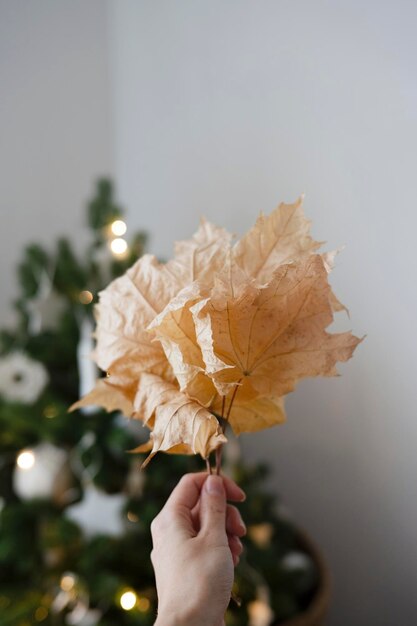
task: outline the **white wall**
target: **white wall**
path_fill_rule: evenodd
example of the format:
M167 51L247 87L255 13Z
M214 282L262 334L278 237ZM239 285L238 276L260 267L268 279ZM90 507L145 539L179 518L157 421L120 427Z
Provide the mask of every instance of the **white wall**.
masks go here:
M351 310L351 320L344 320L345 327L369 336L352 361L340 368L344 376L338 379L305 381L288 401L289 420L285 426L243 439L246 456L274 463L274 485L324 549L334 573L334 602L331 626L410 626L415 623L417 564L414 553L417 540L415 475L417 422L415 418L416 291L415 233L417 223L414 194L417 135L417 86L415 78L417 4L403 0L339 1L312 0L146 1L122 0L110 3L111 50L116 132L116 172L122 199L130 208L130 224L150 230L152 251L169 257L173 240L191 235L201 214L241 234L253 222L259 209L270 211L280 200L293 201L301 191L306 192L306 209L314 224L314 236L329 241L329 247L347 244L332 280L337 292Z
M0 0L0 259L1 271L0 326L14 321L9 304L17 292L14 269L24 244L37 240L51 247L59 234L63 234L79 241L80 248L86 236L84 225L84 203L91 194L94 180L99 175L111 173L113 168L112 127L110 112L110 89L108 71L106 4L98 0L73 0L69 1L43 0Z

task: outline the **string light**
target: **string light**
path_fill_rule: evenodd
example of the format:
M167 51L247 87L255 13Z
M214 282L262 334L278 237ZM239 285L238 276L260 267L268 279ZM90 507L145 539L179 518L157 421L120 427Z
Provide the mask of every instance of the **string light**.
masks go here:
M149 610L150 606L150 602L148 598L142 597L137 600L137 601L136 605L138 610L141 612L145 613Z
M46 406L43 412L44 416L49 419L55 418L58 414L58 411L55 405L51 404Z
M268 523L262 523L258 524L250 525L248 529L248 536L257 546L261 548L265 548L269 546L274 532L274 528L272 524Z
M137 522L139 521L139 517L134 513L128 510L127 517L130 522Z
M36 621L39 622L43 621L44 620L48 617L48 610L44 607L41 606L37 608L34 615Z
M94 297L92 293L88 290L84 290L80 292L79 297L79 301L83 304L87 305L91 303L92 302Z
M273 612L271 608L268 603L262 600L254 600L248 604L247 608L249 617L249 626L269 626L274 616Z
M125 222L121 220L115 220L111 225L111 230L114 235L118 237L120 237L125 234L127 230L127 226Z
M127 250L128 246L128 245L125 239L119 237L112 240L111 245L110 243L111 251L116 255L121 256L125 254Z
M20 452L17 458L17 464L19 468L26 470L30 469L34 466L35 462L35 456L33 452L29 450L25 450L25 451Z
M132 610L135 606L137 602L137 597L136 593L132 590L128 590L123 593L120 598L120 604L123 609L127 611Z
M68 573L63 575L60 582L60 586L62 590L67 592L71 591L74 587L76 582L76 578L71 574Z

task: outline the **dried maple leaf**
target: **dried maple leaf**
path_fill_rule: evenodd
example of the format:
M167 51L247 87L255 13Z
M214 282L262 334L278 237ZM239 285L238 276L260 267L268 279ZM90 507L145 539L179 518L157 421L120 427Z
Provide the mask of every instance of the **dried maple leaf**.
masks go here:
M224 266L229 251L232 235L222 228L216 226L202 219L198 230L190 240L183 241L175 243L175 256L173 260L167 263L166 268L177 280L183 288L198 279L200 284L209 286L212 284L213 278Z
M159 263L153 255L144 255L121 277L115 280L103 291L99 294L99 302L95 309L96 323L96 348L93 356L100 368L107 372L109 378L104 386L99 380L96 393L88 394L83 400L83 405L99 403L99 397L106 404L110 402L113 406L121 396L116 394L110 401L109 396L115 387L125 386L126 395L131 400L136 390L139 376L143 372L152 373L172 382L175 378L173 372L160 343L154 342L146 327L181 289L191 281L197 279L203 284L210 279L224 264L231 237L226 231L202 220L199 230L190 240L177 243L175 247L175 257L166 264ZM113 407L125 411L127 406L122 405Z
M203 359L200 346L196 337L194 317L191 312L191 306L199 302L201 298L201 289L199 283L195 282L180 292L151 323L148 328L160 342L164 349L166 356L179 383L180 389L205 406L210 406L217 393L216 389L211 379L207 374L207 366ZM214 356L217 368L221 367L221 361Z
M102 407L109 412L116 410L120 411L126 416L131 417L134 410L129 387L125 384L118 385L110 383L106 378L98 379L95 388L71 406L69 411L73 411L80 408L92 405L97 405Z
M284 406L284 398L265 397L257 398L245 403L239 400L239 396L235 394L232 404L233 391L228 397L216 396L210 409L219 416L223 413L232 427L235 434L238 435L243 432L254 432L286 422L286 416Z
M151 451L143 466L159 451L184 454L200 454L205 460L215 448L227 441L221 430L219 422L212 413L180 391L172 384L163 380L159 377L148 374L142 374L139 389L134 402L135 414L153 429L150 437L150 441L136 449L135 452Z
M177 281L166 275L166 270L152 255L146 255L138 261L122 276L114 281L103 291L99 294L99 302L95 309L95 313L97 321L95 359L100 368L114 376L118 376L122 372L124 376L137 382L139 374L145 370L172 380L173 376L161 346L153 342L145 329L149 323L175 294L180 287Z
M302 206L304 196L302 195L294 204L281 203L269 216L260 215L255 224L234 246L232 252L233 263L244 270L247 277L252 278L259 284L263 284L269 281L278 266L293 261L297 261L315 252L325 242L317 242L310 235L311 222L305 218Z
M251 278L259 285L268 283L279 265L301 260L316 252L324 242L315 241L310 234L311 221L306 218L303 211L303 205L304 195L301 195L294 204L281 203L269 216L260 215L255 224L233 247L230 257L229 278L228 287L236 290L242 280L242 270L247 278ZM321 254L328 273L333 269L335 256L340 250ZM330 299L334 311L348 311L331 290Z
M227 271L209 297L198 300L198 287L184 291L175 303L171 303L152 324L175 370L174 346L181 357L181 365L187 373L183 381L183 387L190 396L191 388L196 399L201 389L213 391L208 378L212 381L218 394L213 396L211 409L220 415L222 400L219 396L226 396L226 412L233 399L233 407L229 420L235 432L256 430L283 421L285 415L282 403L276 401L294 389L297 381L304 377L321 375L326 376L336 375L335 362L347 360L360 340L349 333L331 334L324 329L333 321L331 291L327 278L328 272L321 255L313 255L297 263L280 266L269 283L262 287L248 280L240 285L238 298L225 284L229 275ZM260 399L266 399L262 407L265 416L260 417ZM194 366L198 368L199 384L193 387L197 371Z
M337 374L335 363L349 359L360 340L349 332L332 334L325 330L334 318L329 298L330 290L323 261L320 255L314 255L300 262L282 266L276 271L273 279L264 287L257 287L249 282L240 297L234 300L220 297L209 299L196 313L196 323L201 327L197 334L204 361L208 364L213 364L213 356L232 368L213 370L209 373L220 394L232 394L231 385L237 386L236 395L243 404L257 398L266 396L280 397L290 392L301 378L321 375L332 376ZM247 430L253 429L249 423Z

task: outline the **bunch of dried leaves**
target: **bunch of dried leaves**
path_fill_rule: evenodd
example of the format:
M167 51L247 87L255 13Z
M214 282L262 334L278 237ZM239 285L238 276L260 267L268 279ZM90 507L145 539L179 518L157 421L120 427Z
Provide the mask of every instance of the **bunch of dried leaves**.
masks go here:
M108 375L99 380L94 390L71 408L94 404L142 420L151 430L149 442L136 450L150 452L145 464L159 451L174 453L199 453L205 459L225 442L224 427L227 422L236 434L257 431L285 421L284 398L304 377L337 375L336 363L348 360L361 340L349 332L333 333L325 331L333 320L333 312L345 309L331 290L328 279L336 253L318 253L322 244L310 237L310 223L304 216L301 197L293 204L281 204L268 216L261 215L252 229L235 244L228 232L203 220L192 239L176 244L174 259L162 265L151 255L142 256L122 277L115 280L102 292L95 311L97 319L95 361Z

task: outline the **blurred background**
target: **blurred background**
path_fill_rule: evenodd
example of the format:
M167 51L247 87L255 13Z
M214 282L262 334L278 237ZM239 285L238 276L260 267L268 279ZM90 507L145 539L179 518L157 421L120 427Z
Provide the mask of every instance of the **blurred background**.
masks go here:
M367 337L352 361L340 366L341 378L303 381L287 403L288 423L278 428L241 438L245 460L265 461L273 467L270 485L319 545L329 565L334 583L329 623L333 626L413 624L416 616L417 546L415 377L417 341L415 327L417 312L415 244L416 214L414 195L417 135L417 86L415 73L417 4L406 0L331 1L317 0L204 1L64 0L0 0L0 231L1 287L0 326L13 326L16 317L10 304L17 294L15 267L26 244L35 240L47 247L61 235L69 236L81 252L87 241L84 212L98 178L107 175L115 182L117 202L128 210L125 215L129 228L148 232L148 251L168 259L175 239L188 238L196 229L200 215L240 235L252 225L260 210L268 213L281 201L292 202L305 191L305 212L313 222L313 237L328 241L327 250L346 244L331 278L336 293L351 311L336 325Z

